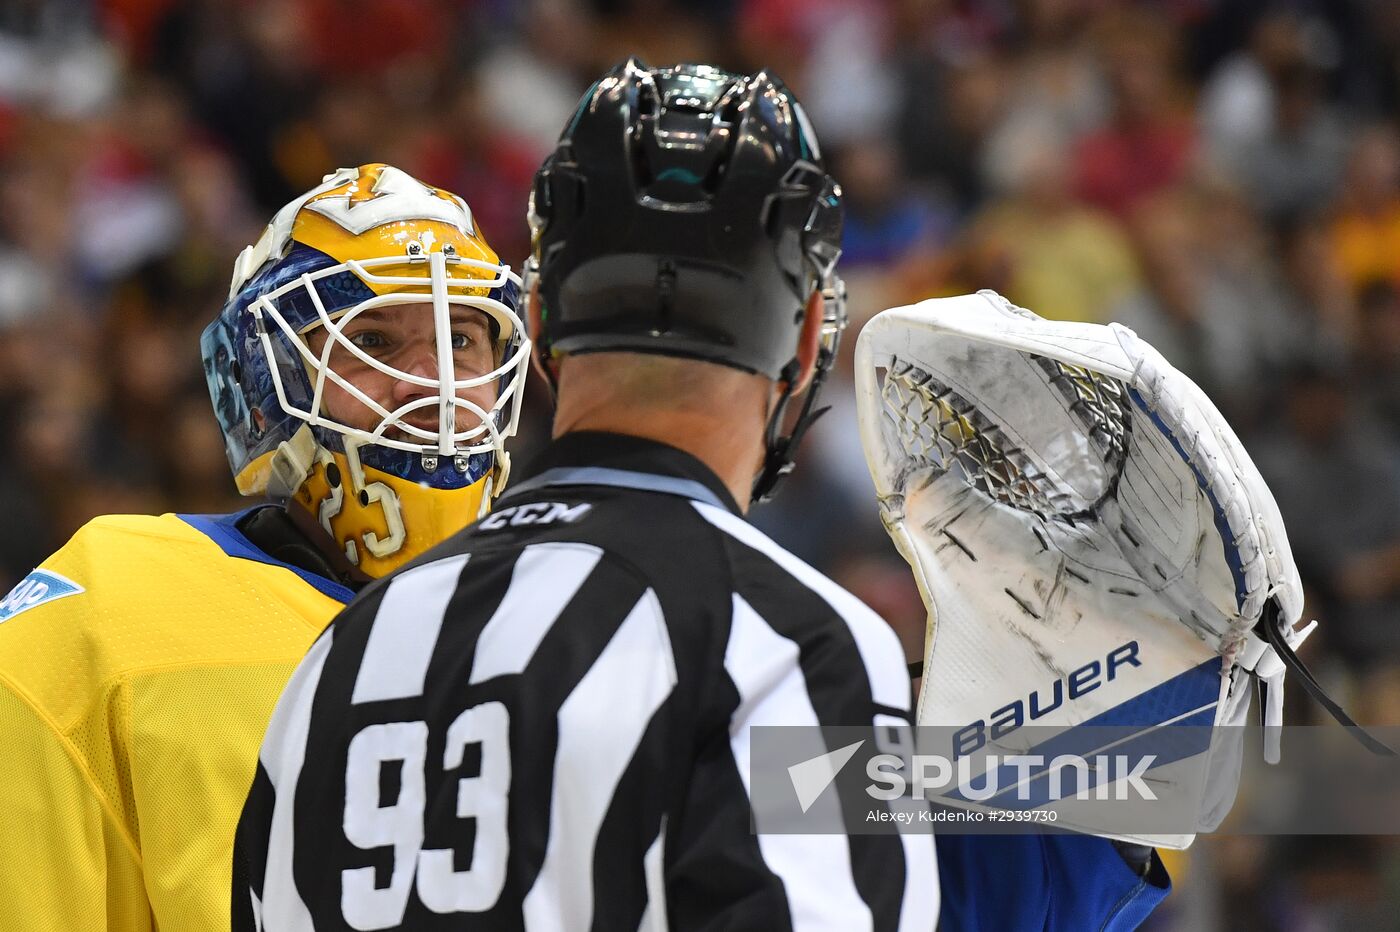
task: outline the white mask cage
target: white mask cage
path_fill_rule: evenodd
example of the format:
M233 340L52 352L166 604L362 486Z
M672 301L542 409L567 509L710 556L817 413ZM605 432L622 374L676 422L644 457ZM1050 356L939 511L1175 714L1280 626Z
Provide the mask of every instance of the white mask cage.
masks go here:
M522 281L508 266L457 256L449 244L437 252L426 252L418 242L410 242L405 255L351 261L303 275L259 298L250 306L280 406L287 413L313 426L329 429L357 441L433 457L455 457L460 464L470 455L489 452L503 453L504 440L516 432L531 346L525 328L514 308L485 294ZM344 336L343 329L358 315L377 306L430 303L434 322L437 377L414 375L375 358ZM457 379L452 344L451 307L475 308L495 320L501 335L494 349L498 363L489 373ZM330 357L338 345L364 364L403 382L434 390L433 394L412 400L390 411L330 366ZM368 285L429 287L429 293L392 293L368 298L346 310L329 314L315 285L318 281L349 271ZM273 339L265 322L269 319L280 329L307 367L311 386L310 401L304 408L291 399L281 374ZM340 387L381 419L372 430L359 429L331 418L322 407L327 380ZM313 353L303 337L316 323L297 331L278 309L278 301L301 289L309 299L328 337L319 353ZM488 410L460 396L460 392L499 382L499 396ZM405 421L406 415L425 408L437 409L438 427L432 431ZM422 264L427 275L378 275L371 269ZM477 422L463 430L456 429L459 409L472 414ZM484 278L450 274L450 270L490 275Z

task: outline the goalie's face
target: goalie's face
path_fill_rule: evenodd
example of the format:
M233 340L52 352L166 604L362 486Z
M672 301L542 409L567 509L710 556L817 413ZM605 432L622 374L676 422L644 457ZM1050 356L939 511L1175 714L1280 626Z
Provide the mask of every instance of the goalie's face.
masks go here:
M344 437L344 451L322 449L314 466L290 501L310 513L359 570L372 578L386 574L481 515L489 503L492 484L504 479L503 469L488 477L474 456L440 456L431 445L451 437L454 443L499 442L495 410L500 399L501 368L506 349L501 337L502 323L481 310L466 306L450 306L442 326L432 304L413 301L352 310L330 324L311 326L300 338L322 372L336 375L322 380L318 417Z
M503 443L516 429L529 345L517 312L519 279L499 258L479 232L465 201L385 164L338 170L278 212L261 237L238 256L225 308L201 341L212 393L239 491L283 501L307 513L330 539L327 545L369 577L383 576L480 516L508 479L509 461Z
M405 411L398 419L405 426L427 432L438 432L440 411L434 400L438 390L428 385L440 379L439 352L450 351L456 381L475 380L492 372L499 364L498 324L481 311L466 307L452 307L450 332L443 336L443 348L428 304L395 304L363 311L344 324L328 358L328 366L372 402L390 411ZM381 426L381 415L339 383L327 382L322 407L331 419L351 429L372 432ZM453 432L468 432L482 424L479 412L491 412L499 390L493 382L458 389L455 396L468 404L455 406ZM311 354L321 358L331 335L319 325L304 335ZM390 440L416 442L403 427L395 426L384 433Z

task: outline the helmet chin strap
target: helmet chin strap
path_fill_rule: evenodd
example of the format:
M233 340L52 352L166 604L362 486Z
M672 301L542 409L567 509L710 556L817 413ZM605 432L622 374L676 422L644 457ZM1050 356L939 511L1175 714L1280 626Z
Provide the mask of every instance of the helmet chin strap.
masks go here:
M781 374L782 390L770 415L765 432L765 457L763 466L755 480L751 494L751 504L759 504L771 500L780 481L794 469L797 449L803 437L812 424L829 410L829 406L813 410L824 380L834 361L834 354L827 347L821 347L811 383L806 393L801 410L790 432L786 435L780 435L782 420L799 374L799 364L795 358L786 365Z
M846 326L846 291L844 283L834 272L835 258L829 264L816 270L822 298L822 334L818 344L818 353L811 380L800 413L786 437L779 434L787 404L800 373L798 358L791 359L781 373L782 391L770 416L765 433L765 458L763 466L755 480L751 495L751 504L758 504L771 500L780 481L793 470L798 447L806 432L830 407L814 408L826 378L834 366L841 336Z

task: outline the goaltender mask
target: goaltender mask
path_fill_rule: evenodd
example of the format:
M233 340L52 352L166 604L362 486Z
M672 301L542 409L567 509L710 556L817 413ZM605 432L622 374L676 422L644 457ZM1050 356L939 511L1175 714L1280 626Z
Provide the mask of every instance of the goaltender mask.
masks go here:
M509 473L503 441L514 432L529 351L517 310L519 279L486 244L465 201L388 165L339 170L278 212L259 240L237 258L227 303L202 338L205 373L239 491L268 501L233 515L105 516L89 523L0 602L0 807L8 823L0 850L0 889L7 929L227 929L229 875L235 826L273 705L294 667L326 624L362 585L399 567L486 512Z

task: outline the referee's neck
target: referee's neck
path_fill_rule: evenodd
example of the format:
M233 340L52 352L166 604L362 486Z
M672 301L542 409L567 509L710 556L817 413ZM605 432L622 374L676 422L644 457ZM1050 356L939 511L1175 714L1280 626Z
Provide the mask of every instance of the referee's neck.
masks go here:
M581 431L600 431L640 437L673 446L699 459L719 477L743 510L747 510L755 477L762 464L764 426L775 384L764 377L718 365L690 360L625 353L603 353L564 358L558 367L558 393L552 436Z

